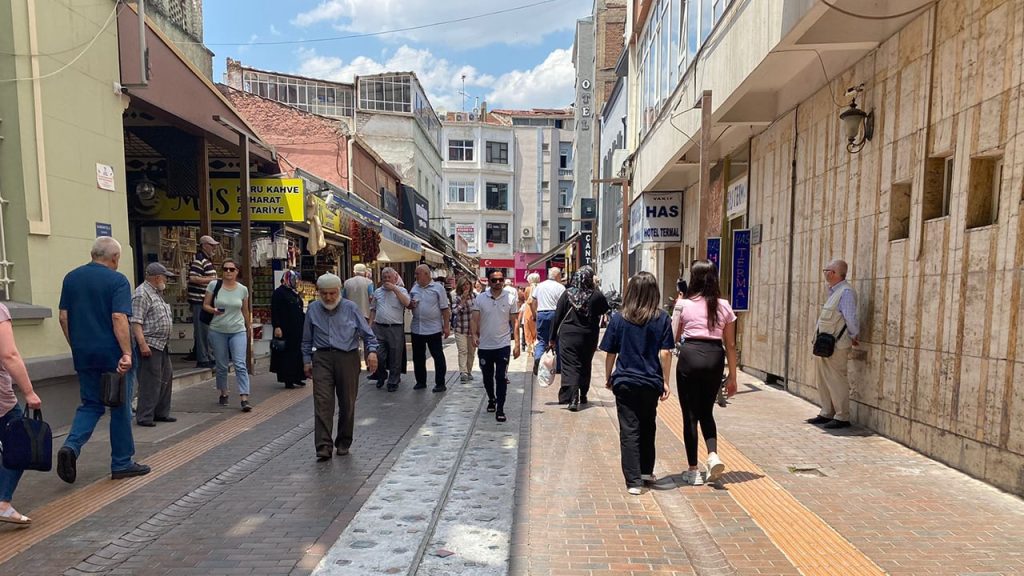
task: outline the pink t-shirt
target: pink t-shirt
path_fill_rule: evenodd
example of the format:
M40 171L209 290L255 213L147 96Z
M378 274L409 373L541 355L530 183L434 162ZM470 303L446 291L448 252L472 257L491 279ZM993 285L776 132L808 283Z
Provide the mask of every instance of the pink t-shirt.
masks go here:
M12 379L6 368L0 363L0 417L8 413L17 403L17 398L14 392ZM6 306L0 303L0 323L11 321L11 316Z
M723 327L737 319L728 301L719 298L718 323L713 329L708 329L707 305L703 297L697 297L693 299L687 298L677 299L676 306L679 310L679 317L683 327L682 334L682 339L723 339Z

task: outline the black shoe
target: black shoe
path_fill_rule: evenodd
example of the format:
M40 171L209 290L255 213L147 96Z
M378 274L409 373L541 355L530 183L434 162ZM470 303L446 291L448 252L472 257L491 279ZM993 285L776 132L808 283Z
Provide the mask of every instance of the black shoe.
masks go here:
M376 388L379 389L383 388L386 382L385 379L380 379L376 381Z
M77 459L77 455L71 447L64 446L58 451L57 468L58 476L67 483L75 483L77 475L77 469L76 465Z
M176 422L177 418L169 416L165 417L155 417L154 420L156 422L165 422L169 423Z
M131 466L125 469L112 472L111 477L114 480L129 478L148 474L152 469L147 465L137 463L133 463Z
M492 413L496 411L496 402L493 400L489 400L487 404L486 411L490 413Z
M241 401L241 410L244 412L249 412L252 410L252 406L248 400L245 400Z
M499 422L506 422L507 418L503 411L497 411L496 414L496 421Z
M535 358L534 364L533 367L533 375L538 375L539 364L540 360Z
M137 425L139 426L146 427L155 427L156 425L155 423L151 421L147 422L143 421L137 421Z
M582 394L579 400L579 404L587 404L588 402L588 400L586 396Z
M197 362L196 368L203 369L212 369L216 367L216 363L212 361L206 362Z
M219 406L226 406L228 405L229 397L227 396L220 396L218 402Z
M426 387L427 387L425 383L418 383L412 388L415 390L426 389Z
M387 391L390 392L394 392L398 390L398 385L394 385L388 384L387 387Z
M577 412L579 409L579 402L576 400L574 400L570 402L568 406L568 410L572 412Z
M832 419L827 417L822 416L818 416L805 420L806 423L814 425L818 425L827 424L833 421Z
M847 428L851 426L851 423L847 421L836 420L832 420L832 421L824 425L824 429L830 429L830 430Z
M447 387L443 385L439 386L435 386L432 390L432 392L437 393L443 392L447 391Z
M300 387L304 387L308 384L304 381L297 381L299 382L295 382L295 386Z
M295 384L291 383L286 383L284 387L286 388L284 389L295 389Z
M318 453L316 457L317 462L324 462L331 459L332 457L331 453L326 454Z

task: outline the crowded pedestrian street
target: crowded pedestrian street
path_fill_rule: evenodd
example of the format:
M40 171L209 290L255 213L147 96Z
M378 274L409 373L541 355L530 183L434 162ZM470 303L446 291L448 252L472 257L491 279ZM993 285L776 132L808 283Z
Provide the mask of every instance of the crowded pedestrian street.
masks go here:
M658 408L656 482L640 497L623 490L612 392L597 387L578 413L557 404L557 385L539 387L524 358L511 363L507 423L498 423L485 411L479 373L468 383L448 373L449 391L443 396L405 386L391 395L364 380L359 391L354 442L349 455L318 463L314 456L311 389L286 390L262 373L253 379L253 412L220 409L210 381L175 390L177 422L136 434L138 459L154 468L148 476L112 481L102 466L85 464L102 458L104 438L97 432L95 449L83 454L77 484L68 486L51 474L27 473L18 494L20 509L34 520L31 529L0 528L0 572L5 575L108 574L187 575L282 574L366 575L403 574L527 575L720 574L890 574L895 575L1024 574L1024 502L857 426L833 433L802 422L815 407L744 373L738 393L719 414L719 452L729 468L718 486L680 486L684 461L680 412L675 393ZM38 391L46 402L62 393L60 382ZM594 363L594 382L603 381L603 361ZM453 366L454 345L444 347ZM67 430L55 426L55 442Z

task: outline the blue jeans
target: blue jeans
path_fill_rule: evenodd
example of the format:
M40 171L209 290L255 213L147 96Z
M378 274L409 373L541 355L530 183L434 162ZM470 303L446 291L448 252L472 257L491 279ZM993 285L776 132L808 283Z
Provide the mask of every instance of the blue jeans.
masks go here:
M536 325L537 327L537 339L534 352L535 360L540 359L546 350L548 341L551 340L553 325L553 321L555 317L555 311L543 311L537 313ZM556 342L554 349L556 356L556 371L561 372L561 360L558 354L558 347Z
M4 468L0 461L0 502L11 502L13 495L22 476L23 470L12 470ZM0 416L0 429L5 428L10 423L22 417L22 409L16 404L12 409L2 416Z
M211 331L209 325L205 324L200 321L200 313L203 309L201 302L192 304L194 343L194 351L197 363L206 363L211 360L209 335Z
M209 330L209 339L213 349L216 366L216 386L222 396L226 394L228 388L227 382L229 363L234 366L239 395L249 395L250 391L249 376L247 370L247 332L243 331L231 334L221 333L214 330Z
M78 407L69 433L64 444L80 456L83 447L89 440L99 420L108 408L101 403L102 388L101 377L103 370L91 369L78 371L82 404ZM132 415L130 400L133 394L133 380L126 378L126 402L119 407L110 409L111 471L117 471L127 469L132 465L135 448L131 425Z

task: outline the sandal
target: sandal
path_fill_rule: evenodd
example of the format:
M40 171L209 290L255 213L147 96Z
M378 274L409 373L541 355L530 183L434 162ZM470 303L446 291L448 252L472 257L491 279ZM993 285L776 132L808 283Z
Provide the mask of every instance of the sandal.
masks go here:
M0 522L26 526L31 524L31 520L30 518L19 513L15 510L13 506L9 506L7 509L0 511Z
M507 418L504 412L497 412L496 415L496 421L499 422L506 422Z

